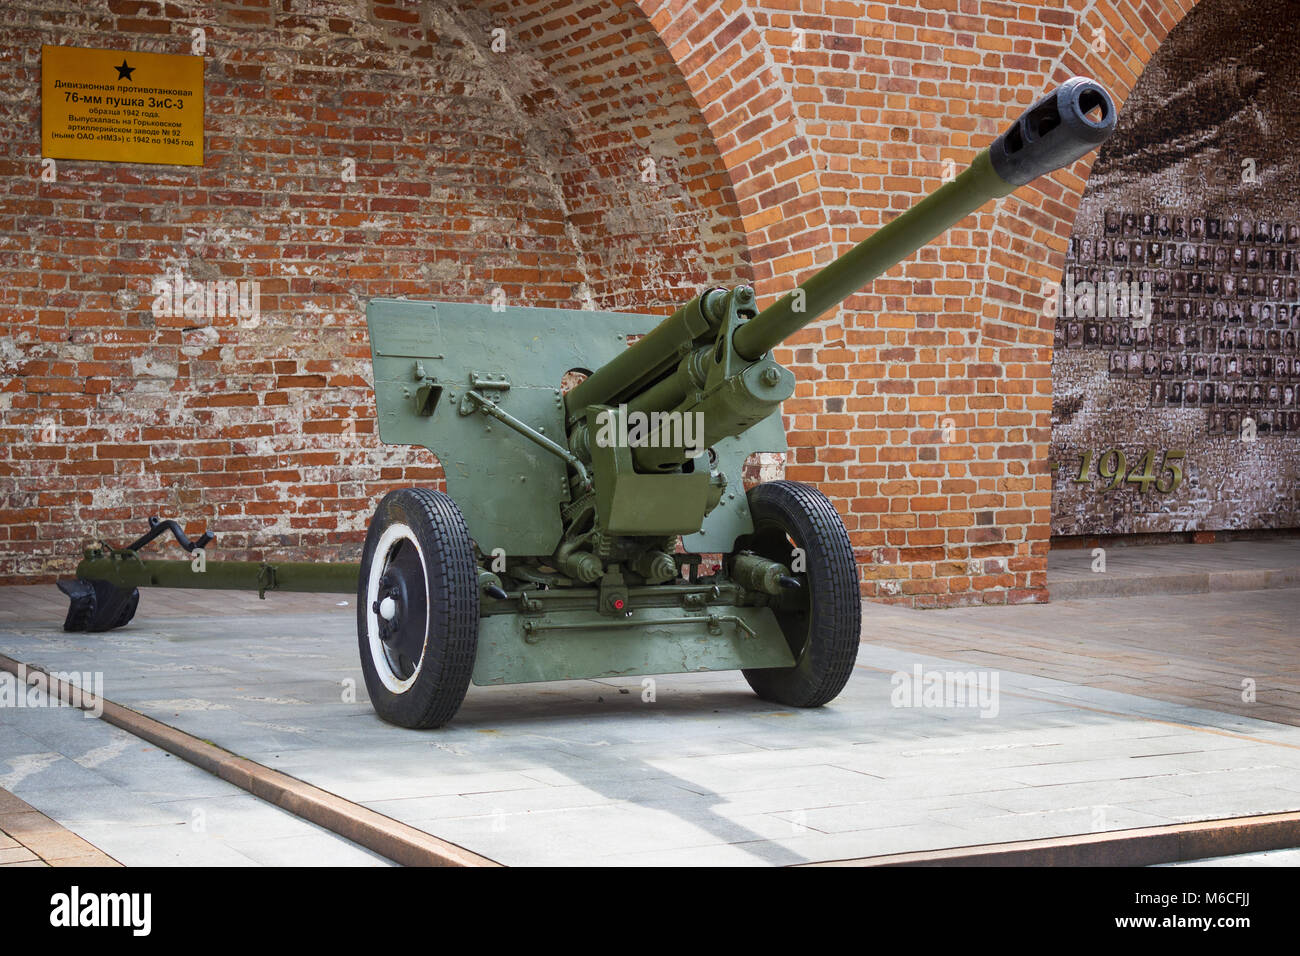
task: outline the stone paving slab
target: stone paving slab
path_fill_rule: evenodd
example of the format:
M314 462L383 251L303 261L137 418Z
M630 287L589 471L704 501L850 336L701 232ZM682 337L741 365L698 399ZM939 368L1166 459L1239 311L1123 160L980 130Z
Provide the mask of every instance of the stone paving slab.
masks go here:
M1300 588L1198 594L1059 601L1046 605L997 606L950 609L938 613L871 604L864 619L864 640L922 654L953 658L994 670L1001 668L1300 727ZM1248 685L1254 700L1242 699Z
M1105 572L1094 571L1094 549L1054 547L1049 553L1047 579L1051 601L1085 598L1202 593L1220 591L1300 587L1300 537L1283 538L1198 544L1188 543L1132 546L1110 545L1105 547Z
M128 629L104 635L66 635L49 621L0 626L0 652L53 670L102 670L106 697L505 864L684 864L771 865L1081 833L1300 808L1300 728L1220 709L1217 700L1163 699L1146 693L1166 677L1140 668L1158 654L1166 666L1169 629L1192 643L1181 659L1218 661L1202 692L1234 668L1264 673L1250 658L1251 648L1273 649L1287 661L1297 592L1270 591L1184 597L1179 615L1165 614L1146 599L919 612L869 605L857 672L843 696L819 711L785 710L757 700L736 673L664 676L654 680L654 701L644 701L641 679L472 688L458 719L441 731L415 732L384 725L371 712L360 679L352 614L319 613L155 619L143 613ZM0 776L22 772L32 798L66 814L69 795L86 784L77 770L54 761L33 769L69 731L40 723L55 711L16 711L21 739L0 752ZM995 708L895 706L894 691L920 667L923 674L981 672L999 680ZM313 851L308 836L257 830L258 838L240 840L235 830L185 858L187 862L283 862ZM149 801L171 823L138 821L137 859L167 862L166 831L184 822L189 798ZM124 779L140 774L124 750L97 767L96 802L111 801L109 767L121 766ZM1040 674L1072 649L1087 683ZM242 801L210 796L209 826L217 827ZM103 838L112 830L94 816L81 818L87 834ZM1112 673L1139 679L1140 695L1105 680ZM909 641L943 649L941 654L918 652ZM1019 656L1021 639L1037 656ZM1086 620L1089 636L1070 632Z
M67 707L0 708L0 799L0 830L8 830L52 865L91 865L97 854L125 865L210 865L214 866L311 865L385 866L390 862L351 842L277 808L117 728ZM5 789L21 799L29 814L7 814L4 802ZM29 838L21 832L35 827L54 831ZM49 698L37 693L34 701L45 705ZM0 842L0 864L7 861Z

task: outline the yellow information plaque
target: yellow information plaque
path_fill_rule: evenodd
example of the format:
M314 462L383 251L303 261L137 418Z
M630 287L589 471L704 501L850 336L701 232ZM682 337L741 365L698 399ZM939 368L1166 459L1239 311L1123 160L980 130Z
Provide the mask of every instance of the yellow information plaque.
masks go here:
M42 156L51 158L176 165L204 165L203 57L55 46L42 46Z

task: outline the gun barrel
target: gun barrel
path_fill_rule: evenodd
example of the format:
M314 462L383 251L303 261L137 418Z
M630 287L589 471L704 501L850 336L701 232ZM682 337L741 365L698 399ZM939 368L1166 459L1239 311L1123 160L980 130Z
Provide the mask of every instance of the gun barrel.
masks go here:
M1039 176L1071 164L1101 144L1115 128L1116 110L1108 93L1092 80L1076 76L1036 102L971 163L965 171L861 242L739 328L733 339L737 353L754 361L990 200L1005 195Z

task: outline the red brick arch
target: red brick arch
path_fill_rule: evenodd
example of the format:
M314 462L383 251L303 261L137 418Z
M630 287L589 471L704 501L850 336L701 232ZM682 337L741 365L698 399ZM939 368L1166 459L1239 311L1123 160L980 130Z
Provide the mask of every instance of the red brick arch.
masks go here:
M789 477L816 482L836 498L864 565L864 594L879 600L924 605L1045 601L1051 486L1046 464L1050 427L1052 326L1041 307L1042 283L1056 280L1094 155L982 211L792 341L782 358L792 360L801 388L788 407L792 446ZM939 184L945 159L962 166L1042 91L1077 73L1094 76L1121 105L1156 48L1196 0L1055 0L1033 3L908 0L891 4L794 0L775 5L637 0L672 52L711 127L740 206L760 297L774 296L892 218ZM944 444L937 435L951 425L957 441Z
M130 540L144 515L161 511L217 526L224 558L353 559L371 505L388 486L429 482L437 473L418 455L377 445L361 308L376 294L480 300L495 285L520 304L592 305L663 312L705 283L752 280L767 299L910 205L939 181L945 159L962 164L1040 90L1071 72L1093 72L1122 101L1151 53L1192 3L1056 0L1017 4L967 0L712 2L543 0L485 5L446 0L339 0L323 7L232 0L225 4L31 1L0 27L0 43L15 51L14 94L0 109L1 260L0 401L0 580L68 572L70 543ZM836 500L860 553L869 597L923 604L1042 599L1050 496L1045 464L1050 396L1050 332L1033 299L1040 279L1055 278L1088 170L1086 162L979 214L781 349L800 381L789 407L790 477L815 482ZM62 162L57 185L39 182L39 45L47 42L186 53L193 26L207 30L208 164L198 171ZM176 259L204 278L261 278L265 319L257 330L147 319L149 275ZM628 175L645 155L674 161L653 190ZM522 59L490 60L488 30L499 25ZM357 182L342 186L334 169L345 154L357 161ZM1088 50L1093 26L1109 30L1106 54ZM952 418L956 443L938 441L943 419ZM33 441L51 423L67 441ZM428 95L469 98L464 108Z

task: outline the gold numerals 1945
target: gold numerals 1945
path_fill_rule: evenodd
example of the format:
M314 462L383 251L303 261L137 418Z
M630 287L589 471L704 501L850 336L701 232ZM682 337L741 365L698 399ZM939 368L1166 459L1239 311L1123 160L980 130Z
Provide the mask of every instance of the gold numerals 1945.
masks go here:
M1077 474L1069 480L1078 484L1092 484L1094 465L1097 477L1108 483L1104 490L1115 491L1126 485L1136 485L1141 494L1153 487L1159 494L1173 494L1183 481L1182 462L1186 454L1185 450L1165 450L1160 452L1161 464L1157 472L1155 464L1157 451L1148 449L1140 460L1130 469L1124 452L1116 447L1097 454L1092 449L1084 452ZM1054 471L1061 468L1060 462L1051 466Z

